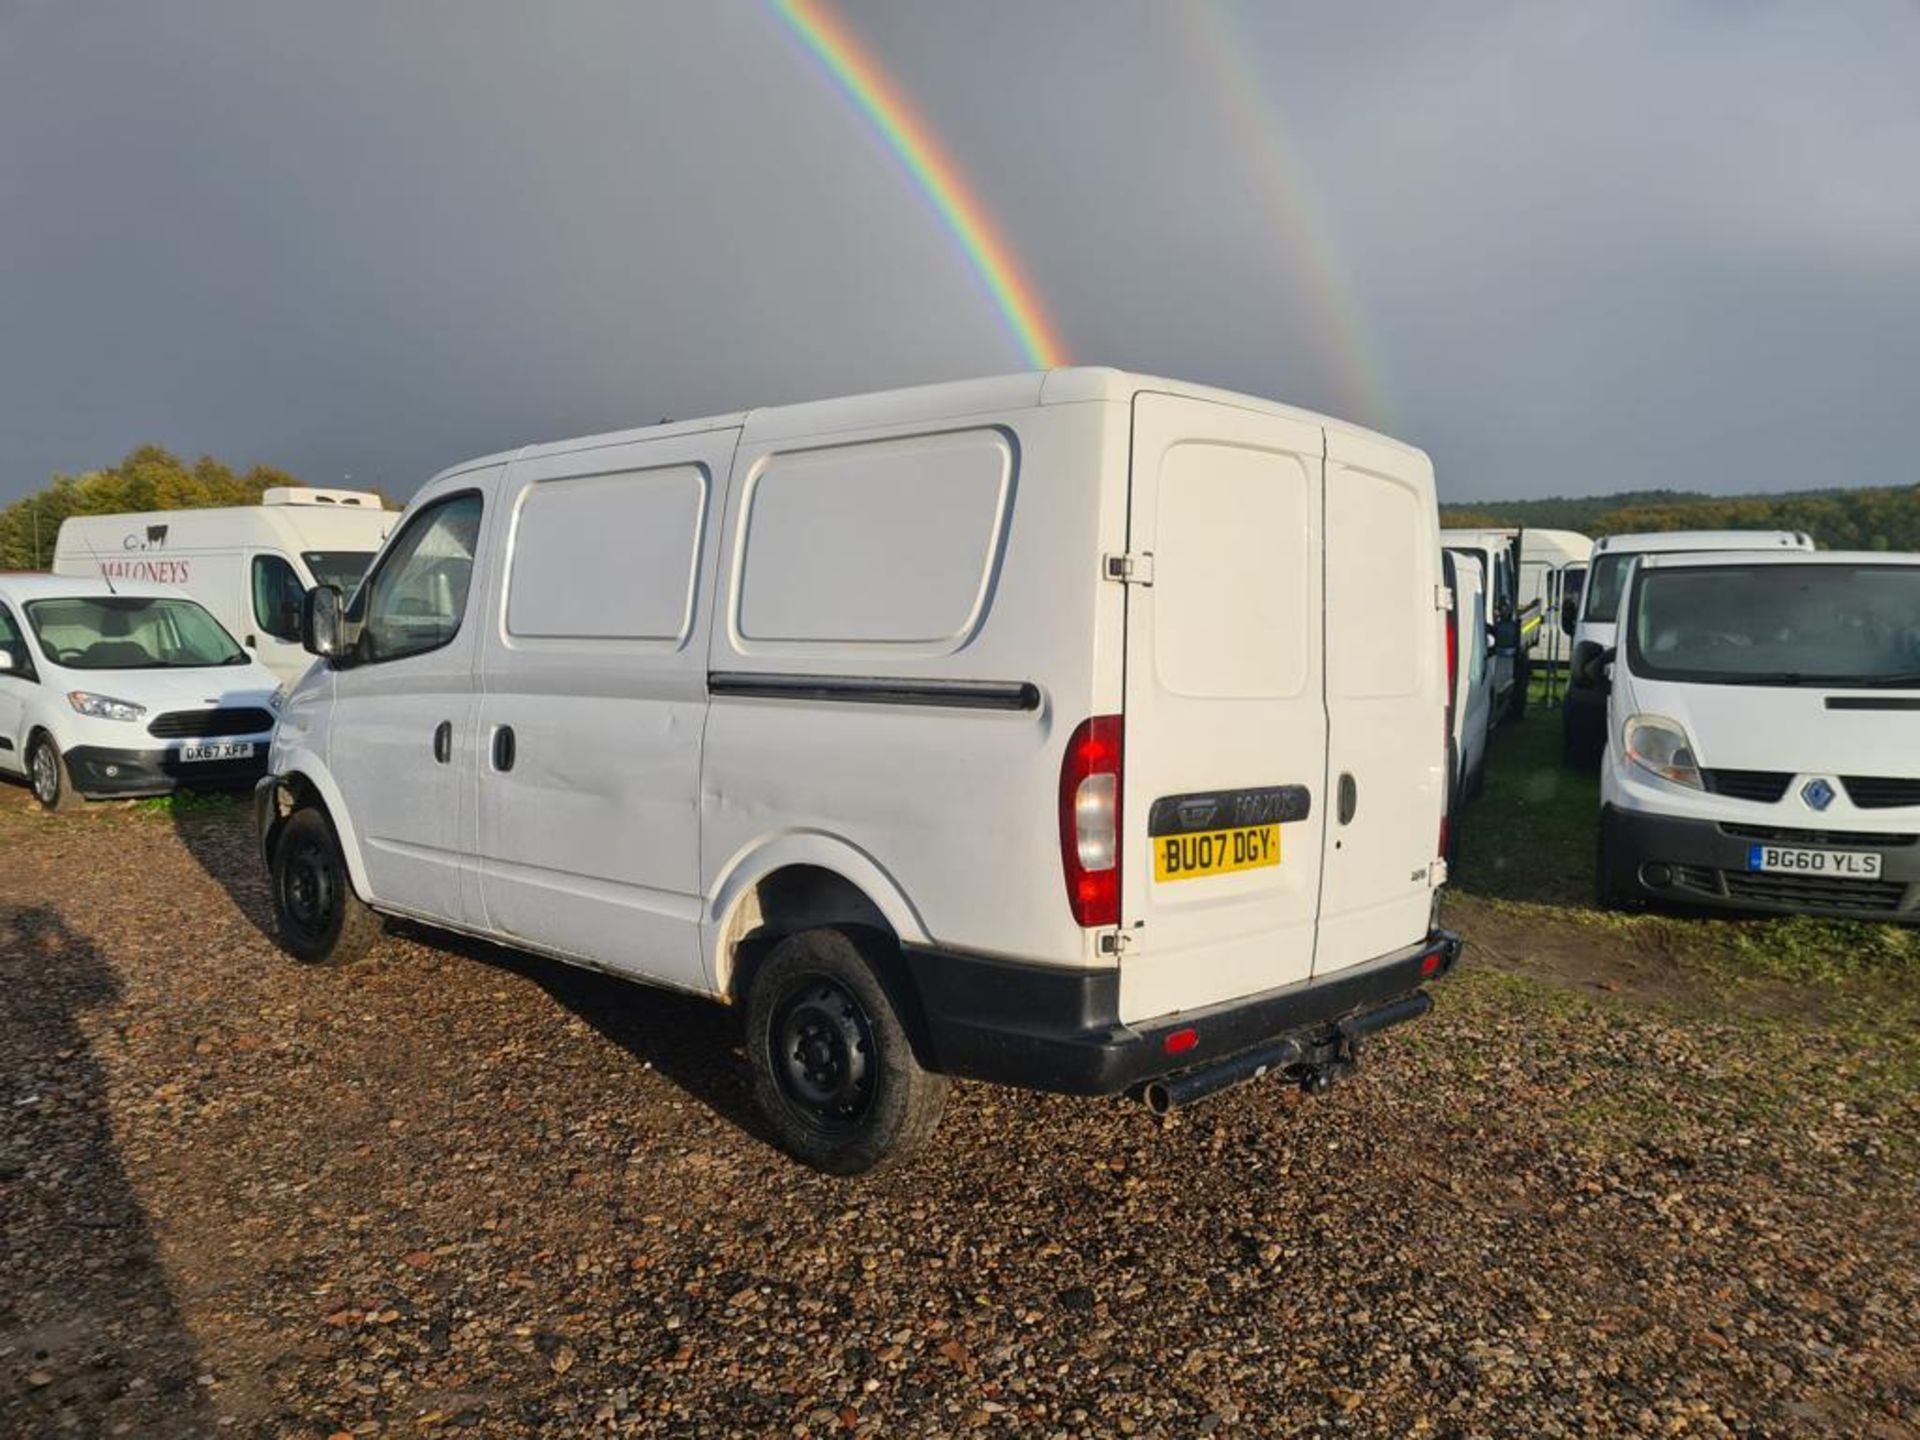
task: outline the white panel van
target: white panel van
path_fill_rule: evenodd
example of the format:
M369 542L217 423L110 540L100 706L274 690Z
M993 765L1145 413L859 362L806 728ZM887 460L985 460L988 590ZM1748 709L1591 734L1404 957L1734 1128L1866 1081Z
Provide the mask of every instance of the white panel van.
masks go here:
M1647 903L1920 922L1920 554L1778 552L1644 555L1632 566L1617 646L1601 653L1602 682L1609 692L1609 742L1603 770L1599 889L1603 905Z
M59 528L53 567L55 575L146 581L176 586L201 604L283 682L296 679L312 661L300 645L299 620L303 595L317 583L348 591L355 586L396 519L372 492L306 487L274 487L264 492L261 505L70 517Z
M1440 532L1444 548L1475 559L1483 571L1489 632L1493 643L1489 658L1493 724L1524 715L1528 690L1531 652L1540 640L1542 612L1537 599L1530 601L1522 593L1522 532L1517 529L1448 529Z
M1456 802L1476 795L1483 784L1486 749L1492 722L1491 679L1488 661L1490 646L1483 571L1479 561L1466 552L1443 551L1443 568L1453 601L1448 626L1450 701L1449 715L1454 761L1453 792ZM1458 803L1450 806L1450 836L1458 834Z
M1573 629L1568 684L1562 711L1564 760L1567 765L1590 770L1599 764L1607 742L1606 694L1595 658L1615 645L1615 620L1633 562L1639 555L1747 551L1812 551L1814 541L1804 532L1731 530L1651 532L1603 537L1594 544L1577 623Z
M345 611L325 588L309 600L306 640L323 657L287 698L258 812L283 943L302 960L343 962L369 948L379 911L732 1003L741 1011L760 1105L792 1153L832 1171L857 1172L926 1139L952 1075L1093 1095L1137 1089L1165 1108L1272 1070L1323 1089L1369 1033L1426 1011L1423 982L1452 966L1457 943L1432 925L1446 784L1444 613L1431 465L1416 449L1268 401L1097 369L1072 369L784 407L525 449L457 467L424 486Z

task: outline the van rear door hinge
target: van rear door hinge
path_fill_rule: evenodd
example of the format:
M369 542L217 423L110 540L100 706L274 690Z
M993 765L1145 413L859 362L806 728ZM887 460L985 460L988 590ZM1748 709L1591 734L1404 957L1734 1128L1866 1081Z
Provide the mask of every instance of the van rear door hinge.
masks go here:
M1153 582L1153 556L1151 552L1104 555L1103 578L1119 583L1151 586Z
M1106 955L1121 956L1134 944L1134 937L1125 930L1116 930L1101 934L1098 943L1099 952Z
M1434 587L1434 597L1436 609L1442 611L1452 611L1454 607L1454 599L1452 591L1444 584L1439 584Z

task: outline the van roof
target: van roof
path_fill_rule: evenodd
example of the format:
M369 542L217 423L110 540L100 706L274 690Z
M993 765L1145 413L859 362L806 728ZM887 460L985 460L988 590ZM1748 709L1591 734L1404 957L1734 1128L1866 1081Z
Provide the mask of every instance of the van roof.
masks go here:
M659 438L739 428L747 444L882 425L948 420L1037 406L1101 401L1128 402L1141 392L1166 393L1293 419L1421 455L1416 447L1343 420L1237 392L1104 367L1087 366L986 377L759 408L710 417L536 444L465 461L435 476L435 480L509 461Z
M100 577L65 576L25 573L0 573L0 592L21 602L44 599L109 597L190 598L179 587L148 581L114 579L110 588Z
M1594 554L1625 551L1653 553L1681 551L1754 551L1772 548L1811 551L1812 541L1805 533L1779 530L1696 530L1639 533L1607 536L1594 543Z
M1793 550L1746 552L1735 551L1664 553L1648 554L1637 562L1641 569L1671 569L1763 565L1788 565L1920 566L1920 553L1869 551L1815 551Z

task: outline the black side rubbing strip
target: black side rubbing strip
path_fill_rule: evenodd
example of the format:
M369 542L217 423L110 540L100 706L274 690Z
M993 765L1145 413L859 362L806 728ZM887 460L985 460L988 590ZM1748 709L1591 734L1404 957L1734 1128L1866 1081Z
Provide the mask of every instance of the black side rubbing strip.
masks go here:
M1034 683L937 679L913 679L766 673L712 672L708 678L710 693L716 696L808 700L1030 712L1040 707L1040 690Z
M1825 701L1825 706L1828 710L1847 711L1920 711L1920 697L1904 696L1830 696Z

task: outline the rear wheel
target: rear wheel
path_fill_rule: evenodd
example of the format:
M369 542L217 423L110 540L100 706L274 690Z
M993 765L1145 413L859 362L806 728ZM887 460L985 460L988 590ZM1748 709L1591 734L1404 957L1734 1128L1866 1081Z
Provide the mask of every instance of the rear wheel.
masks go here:
M310 806L294 813L285 823L274 847L272 878L276 927L283 947L296 958L310 964L343 965L361 959L380 938L383 926L378 916L354 895L338 839L327 816Z
M41 732L32 742L28 756L28 774L33 795L44 809L58 813L71 813L83 809L84 799L73 787L70 768L56 743L47 735Z
M783 939L751 983L745 1025L756 1100L780 1144L797 1158L830 1174L851 1175L902 1160L921 1147L933 1133L945 1104L947 1080L921 1067L897 1012L865 950L875 945L838 928L819 928Z

